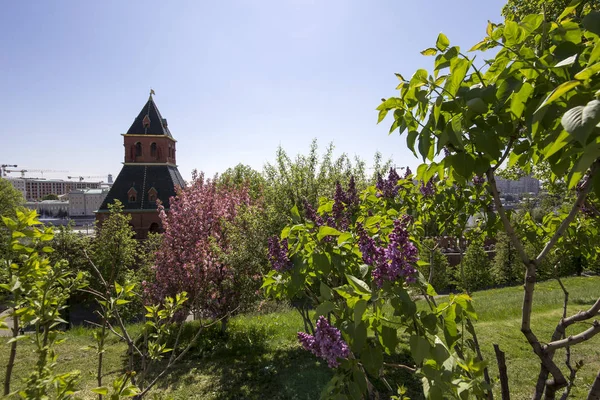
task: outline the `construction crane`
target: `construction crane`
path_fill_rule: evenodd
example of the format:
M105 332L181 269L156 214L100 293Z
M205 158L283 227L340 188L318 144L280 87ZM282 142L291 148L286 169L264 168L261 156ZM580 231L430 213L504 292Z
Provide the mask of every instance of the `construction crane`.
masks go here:
M84 180L85 179L102 178L104 178L104 175L100 176L69 176L66 178L71 179L75 179L77 178L80 182Z
M0 165L1 172L0 176L7 176L6 169L7 168L16 168L19 166L17 165L1 164L3 165Z
M43 169L45 170L37 169L28 169L14 170L4 169L4 173L8 173L17 172L21 173L21 177L23 178L25 177L25 173L32 172L38 172L42 174L42 178L44 172L48 173L49 172L54 173L67 172L69 171L63 170L49 170Z

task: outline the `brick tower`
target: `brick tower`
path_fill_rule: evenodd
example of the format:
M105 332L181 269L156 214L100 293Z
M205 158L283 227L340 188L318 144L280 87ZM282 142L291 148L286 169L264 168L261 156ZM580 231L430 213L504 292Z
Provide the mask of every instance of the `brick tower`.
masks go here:
M154 92L151 91L150 97L129 129L123 136L125 153L123 167L112 186L104 201L96 213L96 219L100 224L108 215L108 205L119 199L123 204L124 211L132 216L131 223L136 232L136 237L140 239L147 237L148 232L161 232L161 223L157 210L157 200L160 200L168 211L170 197L176 195L176 188L185 186L176 164L176 141L172 136L167 124L167 120L162 117L153 99Z

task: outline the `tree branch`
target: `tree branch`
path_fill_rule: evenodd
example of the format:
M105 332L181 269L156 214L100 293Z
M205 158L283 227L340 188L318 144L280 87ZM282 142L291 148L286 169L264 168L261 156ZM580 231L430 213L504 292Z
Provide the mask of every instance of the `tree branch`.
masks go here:
M512 146L514 142L514 138L511 137L507 146L504 153L498 161L498 162L493 168L492 166L492 171L496 171L506 159L510 153L511 149L512 151Z
M549 343L543 346L544 351L555 351L560 348L562 348L580 343L588 340L600 332L600 323L596 320L594 320L591 327L584 331L579 334L555 341Z
M592 187L592 179L598 169L599 162L595 161L585 182L581 187L580 192L569 213L565 219L562 222L559 227L535 260L536 264L539 264L546 256L576 216L579 211Z
M501 388L502 400L510 400L509 382L508 377L506 364L505 357L505 353L499 349L498 343L493 345L498 363L500 383L501 383Z

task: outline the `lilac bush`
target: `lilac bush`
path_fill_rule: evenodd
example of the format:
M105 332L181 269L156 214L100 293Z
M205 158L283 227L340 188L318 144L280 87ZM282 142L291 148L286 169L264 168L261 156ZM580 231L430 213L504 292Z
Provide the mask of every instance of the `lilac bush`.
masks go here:
M309 351L318 357L322 358L327 361L329 368L335 368L340 365L339 359L347 359L349 355L349 348L346 342L342 339L340 331L336 328L330 325L325 316L320 316L317 322L314 336L303 332L298 332L298 338L304 349Z

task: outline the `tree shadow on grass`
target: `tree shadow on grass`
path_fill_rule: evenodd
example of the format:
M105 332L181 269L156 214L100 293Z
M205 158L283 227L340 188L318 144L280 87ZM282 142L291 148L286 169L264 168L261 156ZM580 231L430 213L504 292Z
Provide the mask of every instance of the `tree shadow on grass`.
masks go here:
M186 357L167 374L158 384L157 389L170 392L177 398L206 398L222 400L243 399L278 400L287 399L291 400L318 399L321 392L333 375L333 371L327 367L326 363L300 347L294 342L284 341L277 344L268 330L258 325L252 325L233 328L224 334L216 326L206 329ZM422 399L420 380L403 370L385 370L386 374L395 391L394 383L405 384L411 399ZM193 323L185 327L181 342L184 348L197 328ZM380 393L380 399L386 399L391 395L382 381L374 379L373 384ZM401 354L389 362L410 364L410 355ZM150 375L160 372L159 365Z

